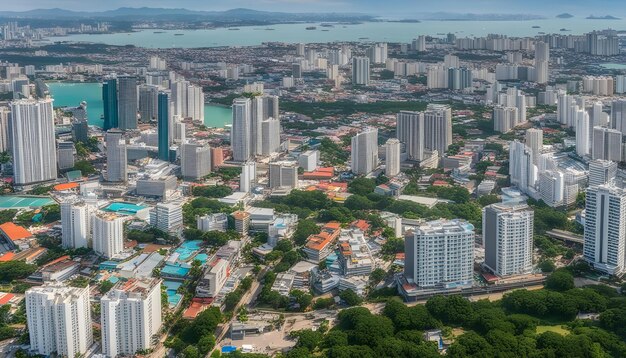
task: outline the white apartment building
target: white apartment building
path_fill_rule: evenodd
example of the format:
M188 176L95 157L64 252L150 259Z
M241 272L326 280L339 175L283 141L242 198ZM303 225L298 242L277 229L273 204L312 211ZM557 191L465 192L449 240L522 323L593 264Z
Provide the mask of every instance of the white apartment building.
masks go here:
M401 145L400 141L394 138L387 139L385 146L385 175L388 177L394 177L400 173L400 163Z
M30 341L30 351L36 354L47 355L55 353L59 356L72 357L84 354L93 343L93 338L90 305L89 300L89 286L83 288L69 287L57 282L51 282L40 286L31 288L25 292L26 311Z
M14 181L17 186L50 181L57 179L57 161L55 144L55 130L52 99L43 99L41 100L18 100L11 103L11 118L10 122Z
M96 253L105 257L106 258L110 258L122 252L123 250L123 218L114 214L101 212L97 214L93 217L93 236L92 234L93 249Z
M196 297L204 298L215 297L220 291L228 278L228 261L221 259L219 259L208 265L196 288Z
M370 173L375 170L378 165L378 130L374 128L370 128L354 136L351 141L352 150L351 155L351 166L352 172L358 175L360 174L365 175Z
M95 210L96 209L84 202L73 200L65 201L60 204L62 232L62 246L66 248L74 248L89 247L91 239L91 226L92 216Z
M588 187L586 195L586 210L584 234L583 256L595 269L611 275L622 275L626 270L626 190L609 185Z
M182 227L183 221L182 205L175 203L158 203L150 212L150 225L167 232L172 231L178 228Z
M449 288L472 285L473 276L474 250L474 227L466 221L456 219L454 220L440 220L428 222L419 225L405 236L405 262L404 275L408 282L423 288L431 288L440 287Z
M499 276L505 276L530 273L533 268L532 258L533 248L533 231L534 213L526 204L518 205L509 205L502 203L496 203L483 208L483 242L485 250L485 266L495 274Z
M228 227L228 216L224 213L217 213L213 214L209 214L202 216L197 216L197 229L204 232L213 231L218 231L225 232Z
M158 332L162 324L161 309L161 280L156 278L142 279L132 279L125 282L120 282L101 299L101 318L102 352L107 357L113 357L134 355L138 351L153 347L154 337Z
M617 163L610 161L598 159L592 160L589 164L589 186L595 186L613 183L616 178L617 174Z

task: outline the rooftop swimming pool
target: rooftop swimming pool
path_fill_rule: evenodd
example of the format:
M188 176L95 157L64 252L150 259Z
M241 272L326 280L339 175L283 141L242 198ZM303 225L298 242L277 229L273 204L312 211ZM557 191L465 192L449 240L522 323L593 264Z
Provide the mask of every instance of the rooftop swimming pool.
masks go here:
M175 277L179 277L181 278L185 277L190 270L190 268L179 264L166 263L164 267L161 270L161 274L167 276Z
M6 196L0 196L0 209L10 209L33 208L37 208L55 203L54 200L48 197L26 196L4 195Z
M122 214L134 215L135 214L139 211L146 208L147 207L131 203L119 202L114 202L105 208L105 210Z
M186 261L190 259L200 248L202 241L198 240L192 241L186 241L181 244L182 245L173 252L179 254L178 261Z
M208 259L208 255L204 253L203 253L196 255L194 258L194 260L199 260L201 264L201 265L205 265Z
M170 307L176 307L182 298L181 294L177 293L178 288L182 285L182 284L183 283L174 281L164 280L163 283L166 287L166 291L168 298L168 302Z

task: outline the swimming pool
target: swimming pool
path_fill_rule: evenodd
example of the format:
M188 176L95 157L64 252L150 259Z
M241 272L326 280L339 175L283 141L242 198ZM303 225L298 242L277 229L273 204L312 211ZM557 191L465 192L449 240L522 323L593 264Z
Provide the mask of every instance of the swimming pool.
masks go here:
M3 196L0 196L0 209L9 209L32 208L37 208L48 205L53 204L55 201L48 197L28 196L22 196L7 195Z
M182 298L181 294L177 293L178 288L182 285L182 284L183 283L174 281L164 280L163 283L166 287L166 291L168 298L168 302L170 307L176 307Z
M195 240L193 241L187 241L183 242L179 248L177 248L174 252L179 254L178 261L186 261L198 251L202 242L201 240Z
M201 265L204 265L208 259L208 255L204 253L203 253L196 255L194 258L194 260L196 260L200 261Z
M140 205L130 203L120 202L114 202L105 208L105 210L114 212L122 214L134 215L135 214L139 211L143 209L145 209L145 207Z
M179 277L181 278L185 277L190 270L190 268L179 264L166 263L164 267L161 270L161 274L167 276L175 277Z

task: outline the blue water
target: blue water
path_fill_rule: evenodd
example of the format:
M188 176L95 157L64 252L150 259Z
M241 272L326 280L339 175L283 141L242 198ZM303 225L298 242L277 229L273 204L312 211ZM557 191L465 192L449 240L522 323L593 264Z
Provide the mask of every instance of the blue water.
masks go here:
M194 240L196 241L186 241L182 243L180 247L175 250L175 252L179 254L179 256L178 260L181 261L186 261L199 250L202 241L198 240Z
M161 270L161 274L176 277L185 277L190 270L190 268L189 267L185 267L179 264L176 264L166 263L164 267Z
M181 294L177 293L178 288L182 285L182 284L183 283L174 281L164 280L163 283L166 287L166 291L168 298L168 302L170 307L174 307L178 305L178 304L182 298Z
M115 202L106 207L105 210L106 210L118 213L127 214L135 214L146 207L130 203L125 203Z
M306 30L306 27L320 24L285 24L265 26L242 26L236 31L225 28L206 30L162 30L163 33L155 34L153 29L129 33L101 34L77 34L59 38L64 41L79 41L103 43L113 45L131 45L150 48L182 48L228 46L246 46L259 45L264 42L315 43L341 41L367 41L408 42L420 35L430 35L435 36L441 33L455 33L457 37L473 36L485 36L492 33L513 36L533 36L541 32L549 33L580 34L594 30L611 28L619 30L626 29L626 19L618 20L587 20L583 18L563 19L549 18L541 20L517 21L423 21L419 23L371 22L353 25L336 25L331 28L318 27L314 30ZM572 31L561 32L562 27ZM176 32L184 36L175 36ZM533 29L532 26L541 26ZM272 27L273 31L266 30Z
M201 265L204 265L207 261L208 259L208 255L203 253L199 254L194 257L194 260L196 260L200 261Z
M83 83L49 82L48 85L50 92L54 99L54 106L59 107L78 106L82 100L87 102L87 107L88 121L90 125L98 126L102 126L104 120L100 117L103 115L102 86L100 83ZM206 104L205 109L204 124L209 127L216 127L221 128L232 122L232 111L230 107L226 107Z
M48 197L41 197L19 196L10 195L6 196L0 196L0 209L8 209L12 208L16 209L21 208L37 208L48 205L54 203L52 199Z

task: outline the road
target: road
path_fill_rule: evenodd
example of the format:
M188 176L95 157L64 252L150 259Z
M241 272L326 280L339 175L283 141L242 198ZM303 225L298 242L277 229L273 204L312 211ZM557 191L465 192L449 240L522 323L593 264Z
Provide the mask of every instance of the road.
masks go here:
M233 311L234 312L233 316L229 321L225 323L220 325L217 329L216 338L216 344L215 349L219 349L220 342L222 341L228 332L231 325L237 318L236 313L244 304L248 308L250 308L250 305L256 298L261 292L262 286L260 282L270 268L264 267L257 277L253 282L250 289L245 293ZM209 352L207 355L208 358L212 352Z

